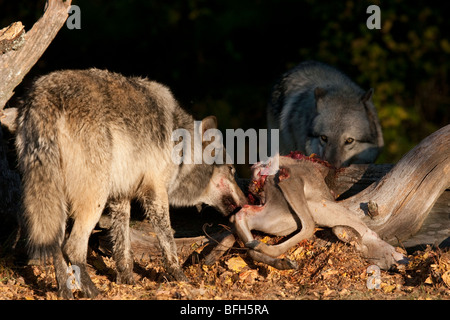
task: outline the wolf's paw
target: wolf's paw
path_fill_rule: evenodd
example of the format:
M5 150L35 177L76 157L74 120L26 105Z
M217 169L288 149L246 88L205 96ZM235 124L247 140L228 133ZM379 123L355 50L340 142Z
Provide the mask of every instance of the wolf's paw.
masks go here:
M68 286L62 285L58 290L58 295L60 298L69 300L74 298L72 291L72 290L67 287Z
M136 282L131 272L118 272L117 274L116 283L119 284L123 284L134 285Z
M90 281L90 283L82 286L82 290L86 297L90 298L94 298L100 294L100 292L92 281Z
M174 268L168 269L168 273L170 278L170 280L175 281L185 282L189 282L189 280L184 273L182 269L178 267L179 268Z
M298 269L299 266L298 265L295 261L285 258L281 259L276 259L278 260L274 266L275 266L275 268L282 270L289 270L294 269L294 270Z

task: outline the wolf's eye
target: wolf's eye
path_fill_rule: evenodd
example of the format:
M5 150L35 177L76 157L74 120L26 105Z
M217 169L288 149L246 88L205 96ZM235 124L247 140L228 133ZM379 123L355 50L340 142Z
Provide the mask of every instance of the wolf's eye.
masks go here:
M235 168L233 166L229 166L229 171L231 175L234 175L235 173Z
M320 138L323 142L327 142L328 141L328 137L325 135L321 135Z
M354 141L354 139L352 138L347 138L345 142L345 144L348 144L346 145L353 143Z

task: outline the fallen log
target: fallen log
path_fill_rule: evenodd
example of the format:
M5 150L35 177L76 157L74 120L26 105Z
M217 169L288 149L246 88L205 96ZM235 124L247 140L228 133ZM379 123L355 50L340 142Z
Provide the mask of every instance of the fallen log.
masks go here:
M444 192L450 185L450 125L447 125L424 139L401 159L386 175L362 191L348 198L337 202L342 206L350 210L373 230L378 233L381 238L390 243L401 244L419 233L422 227L427 228L437 220L439 232L429 235L435 239L427 239L438 242L450 236L450 225L448 196L444 195L443 201L448 203L441 203L436 209L444 211L436 211L424 227L424 225L433 207ZM378 208L377 213L374 217L369 211L369 202L375 203Z
M144 220L145 221L135 221L130 229L131 246L135 259L147 261L155 257L160 257L161 253L158 241L151 225L148 221ZM185 259L189 256L196 250L204 251L206 247L214 247L226 237L232 233L225 230L211 235L203 235L192 237L175 237L175 242L177 246L178 255ZM96 228L107 231L99 237L99 247L102 252L109 255L112 251L112 243L110 242L110 238L107 232L112 223L109 214L103 214ZM224 251L228 250L234 243L234 238L230 244Z
M436 200L428 213L425 210L422 212L425 217L419 229L414 233L412 232L404 238L391 237L390 242L394 244L399 244L406 248L422 247L426 245L444 245L448 246L448 239L450 235L450 189L446 188ZM357 194L383 178L395 166L391 164L365 164L363 165L353 165L347 168L342 169L331 177L327 177L327 183L336 195L340 195L338 199L346 199ZM372 226L372 221L367 218L371 216L368 213L368 202L365 203L359 199L355 198L352 200L355 211L359 211L355 203L360 200L360 204L366 209L367 216L366 217L368 225Z

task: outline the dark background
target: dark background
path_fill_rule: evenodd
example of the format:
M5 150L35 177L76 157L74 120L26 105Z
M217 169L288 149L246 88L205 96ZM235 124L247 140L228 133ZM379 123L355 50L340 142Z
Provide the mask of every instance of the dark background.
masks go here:
M144 76L168 85L182 105L198 119L211 114L218 116L220 129L233 128L266 128L265 110L271 86L278 76L300 62L309 59L322 61L341 69L364 89L373 87L375 91L374 99L384 132L386 147L378 162L395 162L422 139L439 128L450 123L449 69L450 65L449 14L444 1L317 1L229 0L223 1L201 0L150 1L140 0L121 1L117 0L73 0L81 8L81 30L70 30L64 26L46 52L16 91L18 97L36 76L60 69L98 67L130 75ZM42 14L45 1L22 1L0 0L0 28L21 20L28 31ZM367 8L371 4L378 4L381 10L381 30L370 30L366 28Z

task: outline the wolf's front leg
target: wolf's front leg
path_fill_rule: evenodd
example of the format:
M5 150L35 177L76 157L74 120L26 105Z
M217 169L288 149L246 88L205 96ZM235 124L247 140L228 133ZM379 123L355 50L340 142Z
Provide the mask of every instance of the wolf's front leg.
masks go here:
M166 192L155 192L151 198L145 197L142 202L147 216L149 217L151 223L160 245L165 266L168 274L178 281L188 281L188 280L180 266L177 254L177 250L173 235L173 231L170 223L169 206L168 197Z

